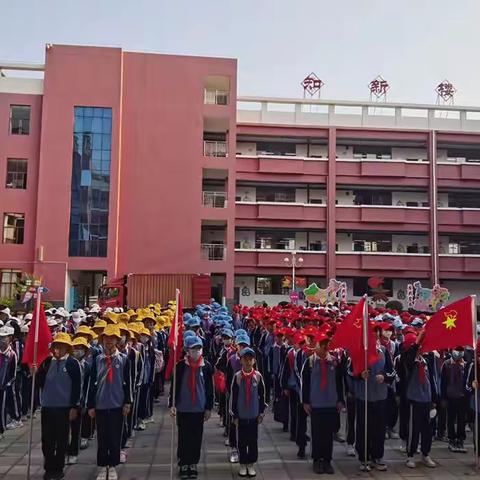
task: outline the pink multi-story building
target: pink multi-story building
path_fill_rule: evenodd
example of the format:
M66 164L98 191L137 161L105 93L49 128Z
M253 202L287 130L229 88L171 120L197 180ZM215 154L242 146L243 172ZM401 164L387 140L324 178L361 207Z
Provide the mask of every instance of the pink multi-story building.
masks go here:
M298 285L314 282L323 287L331 277L347 281L349 299L368 291L367 279L375 277L390 298L405 301L407 284L419 279L426 286L438 283L450 289L453 299L478 290L480 279L480 108L472 107L273 98L236 97L237 60L125 52L121 49L54 45L47 46L44 65L0 64L7 76L0 77L0 215L2 219L2 242L0 246L0 297L11 295L15 281L25 272L43 276L50 300L72 306L76 298L94 297L101 282L131 273L207 273L212 275L213 295L250 304L263 299L270 303L288 299L288 280L294 260ZM14 70L41 70L44 78L16 78Z

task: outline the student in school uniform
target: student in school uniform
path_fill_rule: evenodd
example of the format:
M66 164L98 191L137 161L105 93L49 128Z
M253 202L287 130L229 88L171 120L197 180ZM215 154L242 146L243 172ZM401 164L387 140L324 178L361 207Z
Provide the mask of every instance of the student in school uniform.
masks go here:
M3 438L4 432L6 428L6 423L7 413L6 404L8 392L12 392L14 383L15 384L18 359L16 354L12 347L12 337L14 333L14 329L9 326L4 326L0 328L0 409L0 439Z
M120 329L117 325L109 324L104 329L99 338L103 348L102 353L96 356L92 364L87 406L90 417L96 419L97 437L97 459L98 471L97 480L117 480L118 476L115 468L120 462L120 452L125 420L130 411L132 402L131 377L129 361L126 355L120 353L117 347L121 339Z
M258 458L258 425L262 423L267 405L265 401L265 387L262 375L254 369L256 354L252 348L247 347L240 351L240 356L242 369L236 373L232 381L230 407L231 413L238 430L238 442L239 460L240 466L238 474L241 477L256 477L256 472L254 466Z
M72 357L76 359L80 364L82 376L82 383L80 404L77 410L76 418L70 422L70 427L71 431L70 438L70 442L67 449L67 465L78 464L79 445L80 446L81 427L83 419L83 412L86 406L86 395L89 387L90 365L86 360L90 349L90 347L85 338L79 337L72 341Z
M44 480L60 480L64 479L65 456L67 448L70 429L70 422L76 419L81 397L81 368L79 362L71 356L72 346L69 334L59 332L53 339L51 346L52 356L43 361L38 371L37 379L40 390L42 451L44 456Z
M406 335L403 345L403 351L400 362L406 373L406 395L410 408L409 435L407 449L407 457L406 467L415 469L416 465L414 459L421 436L421 448L423 464L430 468L435 468L436 464L430 457L432 442L431 414L434 405L438 403L438 391L434 374L431 368L420 352L425 332L421 331L417 338L414 333Z
M476 356L468 366L466 377L466 391L469 397L470 414L474 419L476 411L480 415L480 394L475 395L475 391L479 389L479 384L478 379L475 378L475 362L477 362L477 372L480 372L480 337L477 342ZM474 432L473 436L474 440L474 444L476 448L476 455L480 458L480 429Z
M198 465L200 458L203 435L203 424L210 418L213 405L214 392L213 381L213 368L203 357L203 343L200 337L194 336L185 338L186 357L175 366L175 398L173 398L173 387L170 392L169 403L172 416L176 417L178 432L178 446L177 453L180 479L198 478Z
M468 404L466 395L465 382L467 367L464 357L464 347L458 347L451 352L451 358L444 362L441 373L441 385L440 389L442 406L447 409L449 450L453 452L466 453L467 451L464 445L466 434L465 428L466 424L466 417L468 410Z
M334 470L331 464L333 449L333 440L337 425L337 412L342 409L344 404L343 395L343 373L339 361L328 352L330 337L320 332L314 337L315 353L306 359L302 371L302 385L301 396L304 410L311 419L313 471L318 474L334 474Z

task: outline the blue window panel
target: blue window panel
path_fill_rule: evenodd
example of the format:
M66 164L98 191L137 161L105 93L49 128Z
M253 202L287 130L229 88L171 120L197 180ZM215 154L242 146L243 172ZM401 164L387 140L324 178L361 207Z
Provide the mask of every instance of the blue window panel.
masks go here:
M69 255L84 257L107 257L109 202L111 156L110 150L111 146L112 112L111 108L83 107L75 107L74 112L73 143L72 162L73 160L71 191L71 209L69 243Z

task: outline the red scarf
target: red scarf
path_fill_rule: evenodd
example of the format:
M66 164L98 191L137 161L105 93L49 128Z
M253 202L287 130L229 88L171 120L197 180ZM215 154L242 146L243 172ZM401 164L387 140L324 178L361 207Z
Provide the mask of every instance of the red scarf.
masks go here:
M203 360L203 356L200 356L196 363L189 356L188 363L190 367L189 381L188 385L191 393L192 404L196 404L196 382L197 372Z
M249 373L244 372L243 368L241 371L242 377L242 378L245 382L245 389L246 393L245 402L247 408L251 407L250 406L251 400L251 380L255 373L255 369L254 369Z
M426 382L426 368L425 364L421 361L420 363L419 361L418 368L419 380L422 385L424 385Z
M328 374L327 370L328 364L327 358L321 359L323 358L319 358L320 366L320 377L321 375L320 387L321 391L325 391L327 387L327 382Z
M109 383L111 384L113 380L113 374L112 361L111 356L106 355L105 358L107 369L107 376L106 374L107 383Z

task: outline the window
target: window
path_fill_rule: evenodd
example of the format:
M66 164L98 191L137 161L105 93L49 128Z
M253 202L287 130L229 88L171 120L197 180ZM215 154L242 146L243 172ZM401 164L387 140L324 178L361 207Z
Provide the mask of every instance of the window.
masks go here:
M84 107L74 107L75 116L73 138L71 204L69 250L69 256L76 257L107 257L110 176L112 113L111 108Z
M16 105L11 105L10 110L10 134L29 135L30 113L30 106Z
M282 276L269 276L267 277L256 277L256 294L263 295L282 295Z
M27 189L27 160L23 159L7 159L7 167L6 184L6 188L19 189Z
M359 232L353 234L353 251L378 252L392 252L392 239L391 235L382 233L372 234L365 232Z
M17 282L21 280L22 272L17 270L3 269L5 270L0 270L0 297L11 298L15 296L16 290L16 286Z
M380 286L373 290L368 283L370 277L353 277L353 295L357 297L363 296L364 294L368 294L368 296L373 296L381 292L378 291L381 290L388 296L390 296L393 290L393 280L390 278L385 278Z
M287 202L294 203L295 201L296 192L295 188L283 187L257 187L256 194L256 200L260 202Z
M268 142L257 142L257 154L262 155L292 156L295 156L296 152L296 143Z
M4 213L3 234L3 244L23 244L24 240L24 214L10 213Z

